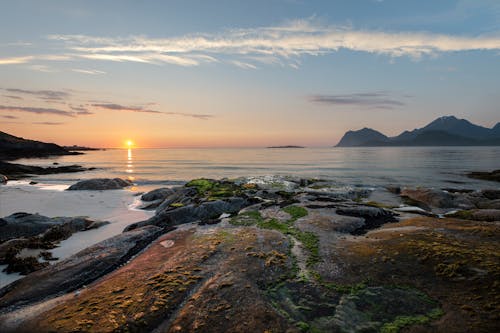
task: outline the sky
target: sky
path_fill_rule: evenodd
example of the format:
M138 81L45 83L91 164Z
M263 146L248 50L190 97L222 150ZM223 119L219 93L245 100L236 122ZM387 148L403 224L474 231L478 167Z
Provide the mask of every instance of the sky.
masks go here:
M128 139L138 147L253 147L277 145L334 146L346 131L369 127L388 135L397 135L404 130L421 127L440 116L453 115L490 128L500 121L500 0L442 0L438 1L372 0L319 1L307 0L198 1L66 0L0 0L0 130L18 136L66 145L83 145L97 147L122 147Z

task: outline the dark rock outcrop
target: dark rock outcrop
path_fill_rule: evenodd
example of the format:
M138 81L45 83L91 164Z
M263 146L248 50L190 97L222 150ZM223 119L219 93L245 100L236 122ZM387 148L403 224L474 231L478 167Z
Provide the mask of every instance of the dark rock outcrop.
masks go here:
M480 171L475 172L471 172L466 175L470 178L500 182L500 168L499 170L495 170L490 172L478 172Z
M158 237L162 229L154 226L148 226L133 231L120 234L96 244L56 264L35 272L20 280L14 282L0 290L0 310L4 310L8 307L29 304L75 290L114 270L141 250L153 240Z
M359 217L364 219L364 224L351 232L351 234L358 235L366 233L368 230L377 228L381 226L386 223L397 222L397 219L395 218L396 214L388 210L382 208L367 206L354 206L350 207L345 207L337 208L336 211L337 214L355 217Z
M160 188L153 190L144 194L141 196L141 200L149 202L152 201L158 200L162 200L164 199L175 192L176 191L171 188Z
M0 219L0 243L14 238L27 237L31 237L46 233L52 229L55 231L55 227L62 227L70 233L97 227L103 224L98 224L94 221L84 217L56 217L52 218L42 215L19 212Z
M212 219L218 218L221 214L226 213L232 214L237 212L249 204L246 199L235 197L222 200L218 200L205 202L198 205L193 204L169 210L160 211L154 216L148 220L132 224L126 227L124 231L129 231L147 225L154 225L162 227L173 226L198 221L206 221Z
M10 160L28 157L44 157L54 155L75 155L81 153L71 152L53 143L46 143L38 141L30 140L8 134L0 131L0 160Z
M110 190L121 189L128 186L130 186L133 184L130 181L119 178L112 178L114 179L106 178L96 178L94 179L82 180L70 186L67 190Z
M0 174L0 184L6 184L8 180L8 177L2 174Z
M0 161L0 173L7 176L10 179L17 179L25 177L31 175L42 175L64 173L70 173L87 171L92 169L84 168L78 165L73 165L53 167L45 167L26 165L11 163Z

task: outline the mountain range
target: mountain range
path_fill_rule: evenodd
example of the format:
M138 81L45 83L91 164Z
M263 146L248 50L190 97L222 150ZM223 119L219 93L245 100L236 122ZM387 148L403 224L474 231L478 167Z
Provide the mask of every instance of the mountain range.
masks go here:
M359 147L382 146L496 146L500 145L500 122L496 124L493 128L488 128L474 124L464 119L459 119L454 116L443 116L433 121L424 127L410 131L406 130L399 135L394 137L389 137L371 128L365 128L355 131L347 131L335 147Z

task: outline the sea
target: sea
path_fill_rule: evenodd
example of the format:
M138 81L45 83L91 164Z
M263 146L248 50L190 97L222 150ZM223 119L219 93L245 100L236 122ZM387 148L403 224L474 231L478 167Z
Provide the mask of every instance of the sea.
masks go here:
M40 159L19 159L15 163L46 166L77 164L87 168L96 168L87 172L37 176L32 179L41 183L67 185L83 179L102 177L118 177L131 180L138 186L145 189L181 184L195 178L210 178L214 179L272 175L276 176L325 179L336 182L340 185L371 187L390 186L470 189L491 188L498 188L498 183L472 179L465 176L468 171L491 171L500 168L500 147L367 147L345 148L327 147L329 148L233 148L111 149L95 151L87 151L81 155L58 156Z

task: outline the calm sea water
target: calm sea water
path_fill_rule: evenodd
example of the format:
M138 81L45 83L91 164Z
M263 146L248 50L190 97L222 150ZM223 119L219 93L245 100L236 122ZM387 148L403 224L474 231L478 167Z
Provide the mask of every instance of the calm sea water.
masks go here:
M325 148L279 149L252 148L238 149L120 149L87 152L83 155L57 157L42 159L20 159L18 163L41 165L47 166L57 162L61 165L74 164L98 168L92 171L81 173L49 175L36 177L39 182L68 184L78 180L99 177L119 177L131 179L140 186L155 187L201 177L215 178L269 175L286 175L335 180L340 184L370 186L382 186L389 185L412 186L470 188L498 187L497 183L469 179L463 175L469 171L482 171L500 169L500 147L378 147L376 148Z

